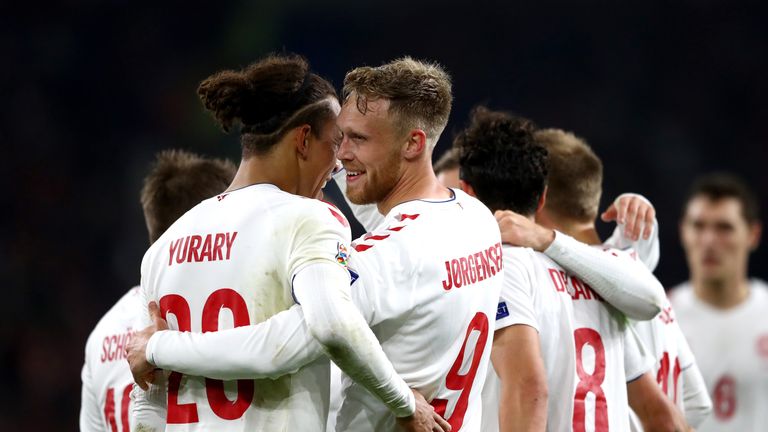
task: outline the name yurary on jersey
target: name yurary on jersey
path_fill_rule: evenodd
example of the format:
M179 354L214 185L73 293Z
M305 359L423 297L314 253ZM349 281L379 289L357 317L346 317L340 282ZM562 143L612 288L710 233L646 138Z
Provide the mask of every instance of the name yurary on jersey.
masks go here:
M169 250L169 258L168 265L195 262L214 261L229 260L232 247L238 233L236 232L227 232L225 233L211 233L203 235L190 235L176 239L170 243Z

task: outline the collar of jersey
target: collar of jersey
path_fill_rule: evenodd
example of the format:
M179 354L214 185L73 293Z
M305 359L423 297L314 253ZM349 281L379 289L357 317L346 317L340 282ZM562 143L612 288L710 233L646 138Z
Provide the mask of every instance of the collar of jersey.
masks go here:
M452 192L452 197L444 200L417 199L405 201L394 206L387 215L395 214L395 212L401 212L399 209L404 206L406 207L419 205L417 203L432 204L440 204L449 203L457 200L457 191L452 188L447 188Z

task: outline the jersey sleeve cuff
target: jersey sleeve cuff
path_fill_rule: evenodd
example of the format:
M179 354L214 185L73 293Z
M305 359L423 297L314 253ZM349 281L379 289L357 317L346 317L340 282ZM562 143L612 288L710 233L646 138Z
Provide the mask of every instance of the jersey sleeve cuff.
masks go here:
M152 335L147 343L145 350L145 355L147 363L148 361L152 366L157 366L155 351L159 339L161 338L164 331L158 331Z

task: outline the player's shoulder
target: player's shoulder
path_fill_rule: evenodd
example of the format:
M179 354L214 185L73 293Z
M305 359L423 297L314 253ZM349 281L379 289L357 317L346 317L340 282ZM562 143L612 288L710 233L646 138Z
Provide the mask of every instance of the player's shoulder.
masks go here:
M764 303L768 303L768 284L763 280L756 278L752 278L750 281L750 287L751 293L754 297L756 301Z
M502 255L505 266L515 266L524 268L533 271L537 257L536 258L536 253L532 248L514 246L507 244L502 244Z

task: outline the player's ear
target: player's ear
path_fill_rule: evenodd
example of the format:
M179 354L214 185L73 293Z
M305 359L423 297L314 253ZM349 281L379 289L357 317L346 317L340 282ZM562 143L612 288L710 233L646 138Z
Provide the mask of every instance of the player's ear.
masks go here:
M472 186L460 178L459 183L460 189L464 192L473 197L476 197L476 194Z
M544 189L539 199L536 210L536 213L539 213L545 206L546 202L546 198L548 190L548 186L545 185Z
M302 159L307 159L309 152L311 130L311 126L307 124L297 127L294 140L296 147L297 152Z
M754 222L750 227L749 239L750 241L750 250L755 251L758 247L760 243L760 240L762 232L762 224L759 222Z
M427 147L427 140L426 133L420 129L414 129L409 132L407 141L403 150L403 156L408 160L416 159L424 153Z

